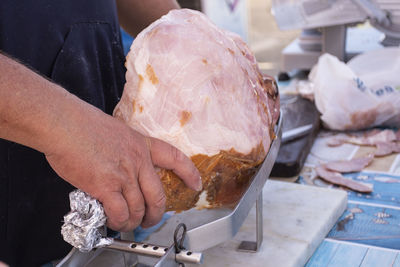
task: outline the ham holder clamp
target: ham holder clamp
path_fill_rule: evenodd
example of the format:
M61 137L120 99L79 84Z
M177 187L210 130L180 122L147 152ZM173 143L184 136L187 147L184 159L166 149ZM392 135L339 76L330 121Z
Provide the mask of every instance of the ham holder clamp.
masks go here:
M256 201L256 241L243 241L237 250L257 252L262 242L263 233L262 222L262 189L268 178L277 156L281 141L282 131L282 115L274 129L276 137L272 143L265 159L254 176L249 186L237 204L233 209L226 208L197 210L193 209L174 215L159 229L152 233L145 243L113 239L110 245L84 253L74 248L56 267L100 266L132 266L138 263L137 255L155 258L156 262L154 266L163 267L168 266L182 266L186 263L202 264L202 254L191 251L202 251L208 249L231 239L236 235Z

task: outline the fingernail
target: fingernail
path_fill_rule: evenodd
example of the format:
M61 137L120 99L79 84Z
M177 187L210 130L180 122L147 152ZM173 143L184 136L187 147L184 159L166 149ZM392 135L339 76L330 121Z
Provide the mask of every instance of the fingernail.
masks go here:
M202 183L202 179L200 175L196 186L196 191L201 191L203 188Z

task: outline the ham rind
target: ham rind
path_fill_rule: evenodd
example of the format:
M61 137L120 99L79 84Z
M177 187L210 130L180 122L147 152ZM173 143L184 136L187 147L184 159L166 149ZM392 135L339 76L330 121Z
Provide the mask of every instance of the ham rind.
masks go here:
M114 111L114 115L142 134L160 139L177 147L191 158L201 173L204 191L202 195L189 189L172 171L163 170L159 172L167 198L167 210L185 210L194 207L199 199L206 199L208 203L196 207L219 207L233 204L241 197L257 167L264 159L275 136L273 129L279 115L279 97L276 84L272 78L265 77L261 74L254 56L242 39L237 35L218 28L203 14L197 11L181 9L172 11L152 24L137 36L132 45L126 61L126 83L122 97Z
M323 168L324 167L329 170L338 172L343 173L353 172L357 172L361 171L370 164L373 160L373 155L371 154L366 157L356 158L349 160L345 160L333 161L323 164Z
M352 190L363 193L369 193L373 191L373 185L371 184L362 183L354 181L354 180L343 177L341 173L328 170L323 166L320 166L316 167L316 172L319 177L328 182L334 184L346 187Z
M376 149L374 153L375 156L380 157L381 157L393 154L394 153L400 153L400 144L395 142L378 142L376 145Z

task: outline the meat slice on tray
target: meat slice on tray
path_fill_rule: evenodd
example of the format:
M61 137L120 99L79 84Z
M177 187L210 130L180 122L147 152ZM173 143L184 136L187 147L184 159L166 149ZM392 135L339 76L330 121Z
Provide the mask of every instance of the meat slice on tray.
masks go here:
M373 191L373 185L371 184L363 183L355 181L351 179L346 178L340 173L335 171L331 171L327 169L322 165L315 168L316 172L319 177L328 182L334 184L346 187L355 191L356 191L364 193L369 193Z
M357 172L361 171L366 167L372 163L374 156L373 154L369 154L368 156L364 157L356 158L349 160L343 160L333 161L323 164L323 167L328 170L343 173L353 172Z
M351 137L346 141L357 145L375 145L380 142L391 142L397 140L396 135L394 131L389 129L383 130L378 130L376 129L369 132L368 132L362 136L355 136Z
M400 153L400 143L392 142L379 142L377 143L376 144L376 150L374 153L375 156L380 157L389 155L393 153Z
M397 140L400 141L400 131L395 133L393 130L388 129L382 130L375 129L360 135L344 136L342 135L328 140L327 145L332 147L339 146L345 143L349 143L357 145L368 146L375 146L379 143L389 143L393 142Z
M276 84L271 78L265 77L260 73L255 58L245 43L236 35L220 29L210 22L208 18L200 12L188 10L174 10L151 25L137 36L127 57L126 83L121 101L114 110L114 115L144 135L161 139L177 147L190 157L201 173L204 188L201 197L206 202L197 204L197 207L217 207L234 204L246 189L258 166L264 159L274 138L274 126L279 116L279 98ZM167 210L183 210L195 207L200 197L200 193L195 192L185 186L181 180L170 170L160 170L159 172L167 197Z

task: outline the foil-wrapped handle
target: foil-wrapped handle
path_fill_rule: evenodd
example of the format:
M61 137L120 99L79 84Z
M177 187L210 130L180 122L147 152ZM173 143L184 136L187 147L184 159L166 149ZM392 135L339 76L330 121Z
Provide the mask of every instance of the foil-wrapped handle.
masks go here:
M105 226L107 218L104 211L103 207L100 202L81 190L75 190L69 194L71 211L64 216L64 223L61 229L61 233L63 236L64 240L82 252L88 252L95 248L109 245L113 242L113 238L102 237L105 232Z

